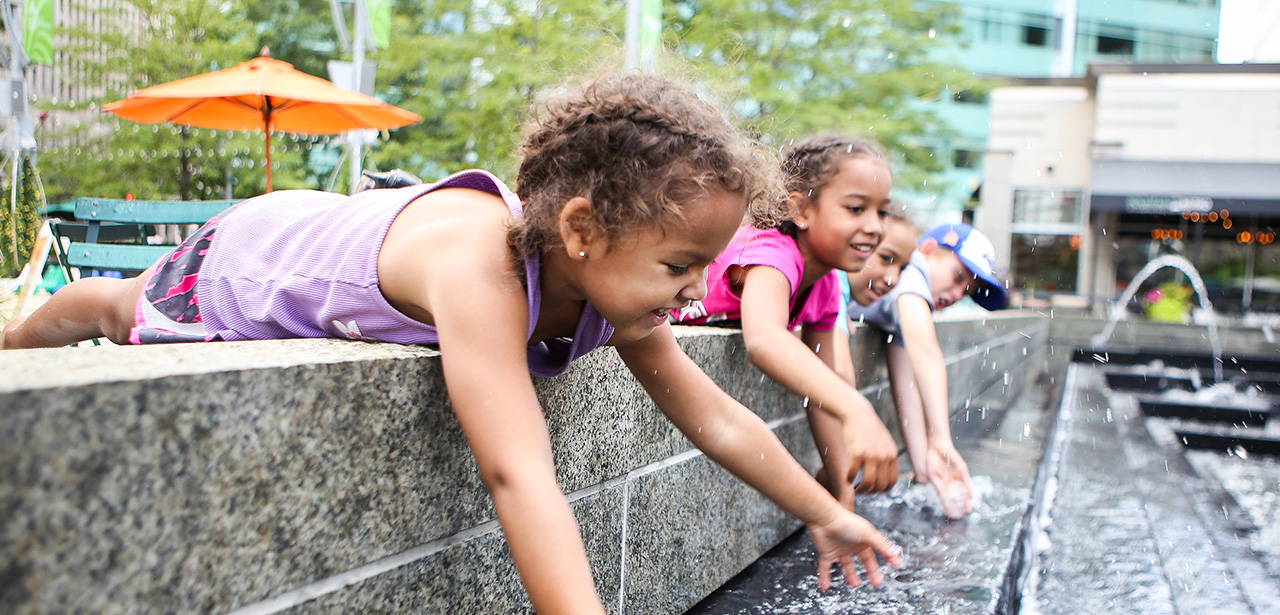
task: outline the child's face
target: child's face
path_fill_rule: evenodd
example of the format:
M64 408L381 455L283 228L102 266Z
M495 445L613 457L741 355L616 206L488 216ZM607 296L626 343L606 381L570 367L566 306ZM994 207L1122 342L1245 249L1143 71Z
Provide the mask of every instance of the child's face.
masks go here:
M941 310L957 302L965 296L977 289L976 277L964 265L953 251L939 246L935 243L928 242L918 248L929 260L931 290L937 310Z
M706 280L707 268L731 240L745 214L745 200L741 195L721 190L714 190L702 194L685 206L685 219L664 228L652 227L641 229L615 241L593 244L581 272L580 283L583 294L615 329L615 335L624 340L635 341L647 337L654 329L667 323L668 314L706 296L707 290Z
M807 265L814 264L825 268L858 271L862 269L883 235L886 212L890 203L891 175L887 166L878 160L863 158L845 158L840 164L836 173L821 191L813 197L798 194L796 222L799 232L797 239Z
M879 299L892 288L915 247L916 234L910 223L904 220L890 218L886 223L885 236L861 271L849 274L852 298L861 305L869 305Z

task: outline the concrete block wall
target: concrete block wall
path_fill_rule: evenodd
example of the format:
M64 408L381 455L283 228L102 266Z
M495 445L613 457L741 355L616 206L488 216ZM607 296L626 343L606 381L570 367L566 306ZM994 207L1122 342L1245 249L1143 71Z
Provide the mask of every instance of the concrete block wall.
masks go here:
M445 395L438 354L427 349L327 340L282 341L0 352L0 612L18 615L53 613L508 613L530 611L487 495ZM611 613L682 613L800 525L702 456L662 417L611 349L602 349L581 360L561 377L535 381L553 440L558 478L578 518L600 593ZM953 402L993 397L1012 385L1008 375L1047 344L1047 318L1014 312L939 321ZM800 401L750 366L736 330L678 327L682 347L727 391L758 413L807 468L818 463ZM858 328L852 340L860 387L887 417L892 414L878 333Z

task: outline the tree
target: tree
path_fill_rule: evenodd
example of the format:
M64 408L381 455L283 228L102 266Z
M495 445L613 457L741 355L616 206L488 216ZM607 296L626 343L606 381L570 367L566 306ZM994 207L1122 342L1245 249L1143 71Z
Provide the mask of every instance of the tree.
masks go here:
M736 0L679 0L665 3L664 46L708 75L708 89L731 90L734 113L763 138L780 147L796 136L827 130L860 134L876 139L903 161L895 167L900 184L913 185L940 168L921 144L923 135L946 134L945 126L924 109L920 99L947 89L967 89L977 82L972 76L931 56L958 30L944 4L931 3L928 10L914 10L913 0L778 0L743 3ZM377 97L423 116L423 122L396 130L373 146L365 165L384 169L401 167L429 180L469 167L487 168L510 180L521 121L538 94L565 77L609 64L619 67L625 7L621 0L490 0L460 4L438 0L396 0L390 48L370 53L377 64ZM119 99L140 87L229 66L254 56L262 46L307 73L324 76L326 60L342 58L326 0L299 0L259 3L248 0L124 0L127 10L114 18L136 28L81 39L102 49L102 60L87 67L85 83L111 83L94 104ZM39 136L45 145L58 144L42 156L51 200L89 194L192 198L221 198L227 183L235 183L235 197L262 191L262 140L260 134L138 125L107 117L86 117L82 126L63 127ZM276 187L324 188L338 155L329 138L286 136L275 141Z
M38 214L40 199L37 171L26 151L18 154L21 161L21 173L16 191L12 191L7 187L0 191L0 277L16 277L22 268L31 258L36 238L42 223ZM16 192L16 203L10 204L12 192Z
M680 0L669 4L665 22L665 43L742 89L734 111L750 126L782 148L793 138L819 132L850 133L878 141L902 161L895 170L902 185L914 185L942 167L920 143L923 136L949 132L945 125L924 109L920 101L945 89L967 89L978 85L974 75L934 58L942 40L960 33L952 8L935 3L923 10L914 0L780 0L741 2L734 0Z
M121 4L97 8L95 18L72 28L69 54L80 58L84 68L79 82L70 85L98 91L87 103L49 101L44 108L58 112L59 123L42 128L37 138L47 147L40 157L50 200L93 195L120 197L199 199L224 198L229 185L234 187L235 196L258 194L263 190L263 135L246 131L217 131L166 124L142 125L99 112L100 104L121 99L141 88L228 67L256 56L263 40L271 37L247 21L246 7L257 4L211 0L122 0ZM275 177L277 187L313 187L305 181L303 146L296 138L277 140L273 155L278 168ZM97 32L88 30L90 25L103 22L116 25Z
M436 0L398 3L394 16L391 49L377 53L379 94L388 102L422 115L422 123L401 128L369 155L380 168L402 167L428 179L471 167L487 168L503 178L512 179L514 149L520 139L519 126L536 94L547 86L600 60L601 55L612 56L620 46L622 4L580 0L541 1L503 0L468 5Z

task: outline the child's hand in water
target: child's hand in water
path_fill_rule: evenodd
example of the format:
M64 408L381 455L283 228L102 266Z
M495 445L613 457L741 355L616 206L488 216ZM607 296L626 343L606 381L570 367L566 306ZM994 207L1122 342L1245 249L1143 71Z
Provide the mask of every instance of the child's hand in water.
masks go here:
M901 564L900 556L901 548L893 544L862 517L848 512L844 511L831 522L822 525L810 524L807 528L814 543L818 559L819 588L825 590L831 587L831 566L838 562L843 569L846 582L853 587L860 585L860 577L852 561L852 556L857 555L872 586L880 586L884 580L879 570L878 555L894 568Z
M928 449L926 474L928 479L937 490L943 505L944 512L950 519L959 519L972 511L972 497L973 489L967 465L953 445L948 441L931 441Z
M861 481L855 486L858 494L886 491L896 485L898 473L898 450L893 438L868 403L865 412L858 412L842 426L842 433L851 461L847 477L848 482L854 482L860 471L862 475Z

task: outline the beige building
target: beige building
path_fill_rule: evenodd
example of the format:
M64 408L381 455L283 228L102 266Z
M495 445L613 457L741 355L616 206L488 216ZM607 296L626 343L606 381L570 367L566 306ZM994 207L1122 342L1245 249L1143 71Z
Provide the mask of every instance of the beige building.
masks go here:
M1176 253L1191 259L1205 279L1215 308L1280 311L1280 152L1280 64L1173 64L1169 65L1094 65L1083 79L1026 81L994 90L991 96L991 129L976 225L991 236L1023 300L1044 300L1071 294L1095 304L1115 298L1140 268L1157 255ZM1170 271L1152 280L1157 283L1176 275Z

